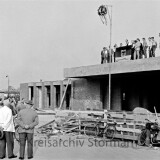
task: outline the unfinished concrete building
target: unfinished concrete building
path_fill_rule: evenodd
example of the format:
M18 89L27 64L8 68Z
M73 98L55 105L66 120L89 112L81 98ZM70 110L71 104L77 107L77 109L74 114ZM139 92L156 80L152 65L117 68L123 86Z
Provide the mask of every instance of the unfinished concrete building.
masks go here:
M87 66L72 68L68 68L64 69L64 78L78 78L72 81L72 85L71 106L72 110L84 110L91 109L89 110L100 109L108 109L116 111L120 111L123 110L128 111L132 111L136 107L142 107L154 112L154 105L159 113L160 111L160 76L159 78L160 72L160 57L155 58L151 58L125 61L115 62L117 63L106 64ZM111 108L108 108L109 97L108 92L109 94L109 74L111 74Z
M35 107L42 109L51 109L58 108L62 99L65 88L67 86L68 82L65 80L63 81L54 81L38 82L24 83L20 84L20 96L21 100L23 98L26 100L32 100L34 103ZM69 109L70 103L71 88L71 84L69 84L67 88L67 90L66 94L62 108Z
M151 58L125 61L121 61L114 63L106 64L102 64L64 69L64 77L71 80L68 87L62 108L64 109L81 110L102 110L106 109L110 110L119 111L123 110L128 111L132 111L136 107L142 107L154 112L154 105L160 114L160 98L159 94L160 90L160 57L155 58ZM46 109L53 109L59 106L63 96L66 87L68 82L67 80L63 81L39 82L29 83L25 83L20 85L20 97L29 100L33 100L36 107ZM109 109L109 73L111 76L111 104Z

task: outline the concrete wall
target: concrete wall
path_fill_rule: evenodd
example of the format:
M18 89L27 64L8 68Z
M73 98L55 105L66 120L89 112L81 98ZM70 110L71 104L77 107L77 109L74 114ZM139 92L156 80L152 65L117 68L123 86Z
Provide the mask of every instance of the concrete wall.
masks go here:
M107 76L103 78L93 79L95 78L89 79L79 79L73 82L73 96L72 103L73 101L72 108L74 110L84 110L91 109L91 110L95 109L97 110L108 109L108 76ZM111 95L112 93L111 104L111 110L115 110L118 111L122 109L121 98L121 83L120 83L115 80L113 80L111 86L112 84Z
M25 100L29 100L29 96L28 92L29 94L28 83L22 83L24 84L20 84L20 99L24 98Z
M97 109L102 109L102 104L100 96L100 82L98 80L92 79L78 79L80 80L75 80L72 85L73 86L72 107L73 110L83 110L92 109L90 110Z

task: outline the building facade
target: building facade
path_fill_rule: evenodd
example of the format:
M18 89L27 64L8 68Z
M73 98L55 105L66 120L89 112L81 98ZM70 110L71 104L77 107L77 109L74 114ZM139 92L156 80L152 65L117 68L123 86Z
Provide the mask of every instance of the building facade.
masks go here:
M136 60L122 61L116 63L87 66L72 68L68 68L64 69L64 78L79 78L76 80L72 81L72 87L73 92L72 99L72 110L85 110L89 109L91 110L98 109L102 110L104 109L108 109L116 111L121 111L123 110L128 111L132 111L136 107L142 107L154 112L154 107L156 107L157 112L160 113L160 98L159 94L160 90L160 57L153 58L141 59ZM111 106L109 109L109 73L111 76Z
M63 80L65 81L54 81L38 82L24 83L20 84L20 99L31 100L34 102L35 107L39 108L40 109L54 109L59 107L65 90L65 86L66 87L68 83L68 85L66 95L64 99L63 105L62 108L69 109L70 103L71 87L71 83L69 83L69 85L67 80Z
M160 113L160 98L159 94L160 90L160 57L125 61L108 64L103 64L71 68L64 68L64 77L71 80L68 87L62 108L66 109L79 110L104 110L104 109L116 111L132 111L134 108L139 107L145 108L154 113L154 107L156 107L157 112ZM30 83L24 83L20 85L20 93L21 99L24 98L24 99L33 100L36 107L44 109L53 109L60 106L61 101L68 81L67 80L63 81L38 82ZM111 88L110 109L109 107L109 73L111 76Z

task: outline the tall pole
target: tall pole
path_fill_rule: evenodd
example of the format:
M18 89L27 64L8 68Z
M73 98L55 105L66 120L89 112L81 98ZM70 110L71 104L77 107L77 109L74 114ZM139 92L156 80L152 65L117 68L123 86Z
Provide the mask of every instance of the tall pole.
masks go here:
M160 48L160 32L159 34L159 50Z
M107 8L111 7L109 8L111 8L111 13L109 13L109 9L108 9L108 13L110 21L110 48L109 53L110 51L109 60L109 101L107 102L109 102L108 106L108 110L112 109L111 108L111 63L110 65L112 56L111 50L112 40L112 6L111 5L107 5Z
M112 52L111 48L112 42L112 5L101 5L98 10L98 15L99 15L102 22L107 25L107 20L105 16L107 15L107 12L109 17L110 23L110 40L109 55L109 62L108 66L109 70L109 84L108 88L109 92L108 95L109 93L108 100L108 108L106 109L111 110L111 66L110 62L111 64ZM109 8L110 6L111 10L109 12Z

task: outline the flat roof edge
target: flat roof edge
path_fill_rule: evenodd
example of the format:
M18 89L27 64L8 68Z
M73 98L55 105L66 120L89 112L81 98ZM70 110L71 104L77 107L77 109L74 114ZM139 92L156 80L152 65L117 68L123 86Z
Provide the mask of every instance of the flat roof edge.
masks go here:
M76 78L93 76L104 75L108 75L109 73L114 74L130 73L137 72L153 71L160 70L160 57L154 57L152 58L140 59L136 60L122 61L114 63L108 64L109 63L104 64L100 64L96 65L85 66L70 68L65 68L64 71L64 77L67 78Z

